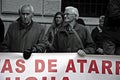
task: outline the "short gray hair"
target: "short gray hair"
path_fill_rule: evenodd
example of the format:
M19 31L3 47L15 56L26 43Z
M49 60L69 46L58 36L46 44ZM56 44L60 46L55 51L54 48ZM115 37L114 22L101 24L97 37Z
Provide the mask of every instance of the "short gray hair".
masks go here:
M76 19L80 18L79 17L79 13L78 9L72 6L68 6L64 9L67 10L71 10L72 13L76 15Z
M32 13L34 13L34 9L32 5L28 4L24 4L26 5L21 5L18 11L19 13L20 14L23 7L29 7L30 8Z

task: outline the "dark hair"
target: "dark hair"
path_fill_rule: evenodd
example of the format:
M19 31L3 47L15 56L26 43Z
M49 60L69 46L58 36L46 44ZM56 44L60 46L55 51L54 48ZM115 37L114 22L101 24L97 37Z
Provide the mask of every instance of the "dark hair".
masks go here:
M81 24L85 26L85 23L83 19L79 18L77 21L77 23Z
M61 16L64 22L64 13L60 12L57 12L54 17L54 22L57 15L61 15ZM55 23L56 25L56 22Z

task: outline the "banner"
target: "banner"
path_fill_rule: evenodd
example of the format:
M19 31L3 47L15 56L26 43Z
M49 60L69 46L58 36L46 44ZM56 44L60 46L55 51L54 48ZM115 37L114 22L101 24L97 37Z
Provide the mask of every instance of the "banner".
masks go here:
M87 55L84 57L79 56L77 53L33 53L30 58L30 59L27 60L23 59L23 54L21 53L0 53L0 80L120 80L120 56L110 55Z

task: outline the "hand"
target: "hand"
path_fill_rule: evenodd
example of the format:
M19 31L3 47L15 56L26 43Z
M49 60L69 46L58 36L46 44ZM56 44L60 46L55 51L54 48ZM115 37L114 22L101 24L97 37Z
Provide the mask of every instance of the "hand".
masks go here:
M29 59L32 53L31 49L28 49L24 51L23 54L24 59Z
M83 57L87 54L82 50L78 50L77 54L78 53L81 57Z
M96 51L102 54L103 53L103 49L102 48L98 48Z

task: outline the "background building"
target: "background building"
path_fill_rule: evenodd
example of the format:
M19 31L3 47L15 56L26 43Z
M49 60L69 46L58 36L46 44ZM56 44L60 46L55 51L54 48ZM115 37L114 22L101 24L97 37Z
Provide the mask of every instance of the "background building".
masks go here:
M104 14L106 9L107 4L109 0L0 0L0 16L4 22L5 26L5 32L7 31L8 27L11 22L16 20L18 17L18 7L19 9L20 5L25 4L32 4L35 9L34 20L46 26L46 28L50 25L53 19L54 14L59 11L64 11L64 8L67 6L73 6L78 8L79 10L80 16L83 20L84 19L86 26L90 32L91 32L94 27L98 25L99 16Z

